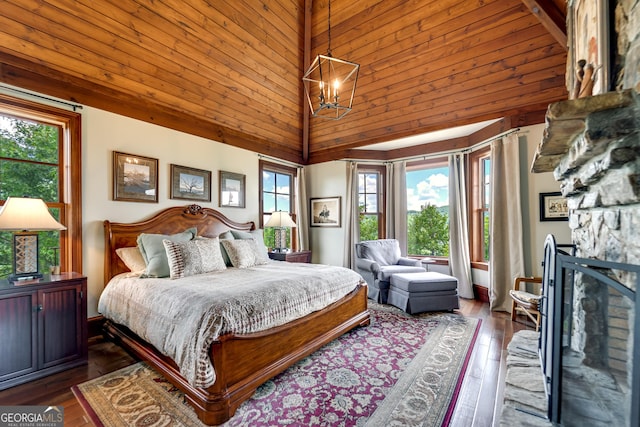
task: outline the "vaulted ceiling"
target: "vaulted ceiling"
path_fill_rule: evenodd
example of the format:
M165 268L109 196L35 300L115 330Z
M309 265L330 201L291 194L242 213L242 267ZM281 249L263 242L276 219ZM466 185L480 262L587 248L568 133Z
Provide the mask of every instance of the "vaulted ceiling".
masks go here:
M541 122L547 104L567 98L565 84L566 48L564 0L332 0L331 5L331 49L334 56L361 64L353 111L338 121L309 118L305 107L301 77L312 57L327 50L327 0L5 0L0 11L0 82L128 116L294 162L306 164L354 156L354 149L385 141L492 119L502 119L485 132ZM358 157L385 158L411 153L428 153L439 145L427 144L394 152L358 150ZM465 139L454 144L469 144Z

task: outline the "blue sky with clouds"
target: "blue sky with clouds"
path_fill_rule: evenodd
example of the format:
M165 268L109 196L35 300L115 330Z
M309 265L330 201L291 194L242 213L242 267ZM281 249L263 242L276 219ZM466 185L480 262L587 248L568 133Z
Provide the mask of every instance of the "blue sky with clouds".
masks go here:
M420 211L421 207L429 204L437 206L447 206L449 203L449 194L448 190L449 180L449 172L448 167L435 168L412 171L407 171L406 177L408 210Z

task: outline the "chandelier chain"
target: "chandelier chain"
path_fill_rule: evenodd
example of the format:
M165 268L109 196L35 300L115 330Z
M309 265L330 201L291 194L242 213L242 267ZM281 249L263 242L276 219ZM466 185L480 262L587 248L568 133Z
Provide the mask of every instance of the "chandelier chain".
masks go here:
M328 0L328 48L327 53L328 51L328 56L331 56L331 23L330 19L331 15L331 0Z

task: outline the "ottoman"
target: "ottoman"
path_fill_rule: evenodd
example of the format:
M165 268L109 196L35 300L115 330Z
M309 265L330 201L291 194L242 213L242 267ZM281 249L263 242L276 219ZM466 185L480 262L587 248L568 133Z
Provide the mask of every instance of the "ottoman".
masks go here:
M429 311L449 311L459 308L458 294L457 289L458 283L457 278L436 272L418 272L414 273L399 273L391 275L389 293L387 302L411 314Z

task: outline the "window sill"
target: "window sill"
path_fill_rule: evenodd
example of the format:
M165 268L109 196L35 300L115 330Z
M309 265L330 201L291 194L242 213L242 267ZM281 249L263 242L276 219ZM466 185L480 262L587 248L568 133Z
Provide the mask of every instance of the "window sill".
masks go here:
M489 270L489 263L487 262L471 262L471 266L473 269L477 269L487 271Z

